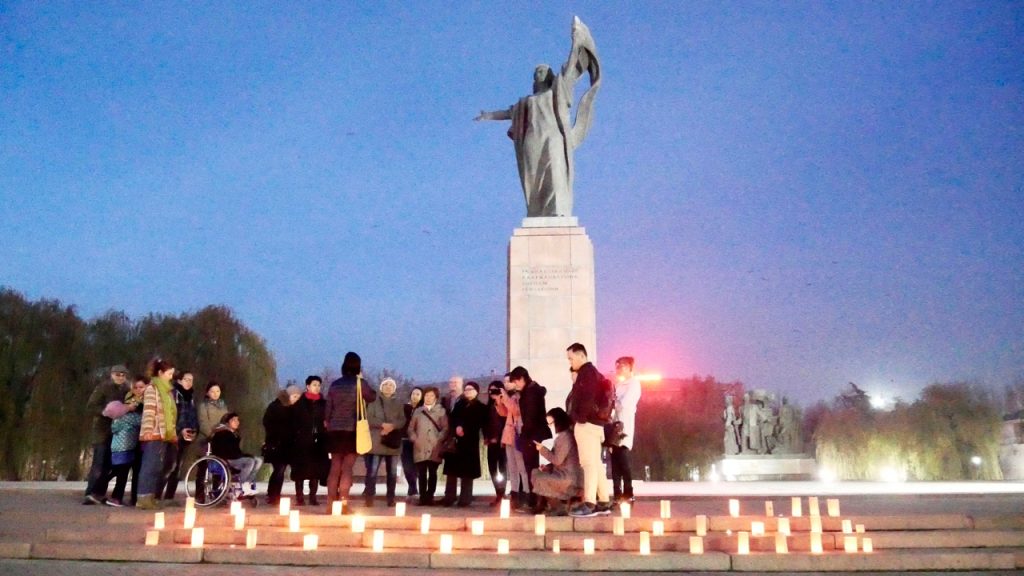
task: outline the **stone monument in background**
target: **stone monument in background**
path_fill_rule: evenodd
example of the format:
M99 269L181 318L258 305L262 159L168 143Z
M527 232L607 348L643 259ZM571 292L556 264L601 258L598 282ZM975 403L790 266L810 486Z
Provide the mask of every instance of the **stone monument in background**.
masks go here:
M813 477L816 472L815 460L804 453L804 446L801 436L801 416L799 410L784 397L780 403L776 402L775 396L763 390L754 390L744 393L741 405L736 406L732 395L727 395L722 418L724 426L723 445L724 456L717 466L728 480L754 480L805 479Z
M508 258L508 328L507 369L520 365L528 369L533 379L547 386L547 407L562 406L571 386L565 349L574 342L579 342L588 348L590 360L596 364L596 312L593 245L573 215L574 151L584 140L591 124L593 103L600 84L600 67L595 45L589 30L578 18L573 18L572 44L568 58L557 76L547 64L539 66L534 70L533 92L506 109L481 113L475 120L510 120L508 136L513 141L518 170L528 214L510 240ZM591 84L577 103L573 102L575 85L585 73ZM577 110L574 123L571 110L574 106Z

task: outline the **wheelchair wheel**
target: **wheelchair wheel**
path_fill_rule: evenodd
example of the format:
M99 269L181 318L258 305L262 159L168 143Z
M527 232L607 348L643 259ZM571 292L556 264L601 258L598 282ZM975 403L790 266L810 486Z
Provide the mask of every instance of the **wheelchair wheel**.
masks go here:
M208 455L197 460L189 469L186 475L185 482L186 492L188 496L195 498L196 506L201 507L208 507L217 505L226 499L231 491L232 481L231 470L226 462L216 456Z

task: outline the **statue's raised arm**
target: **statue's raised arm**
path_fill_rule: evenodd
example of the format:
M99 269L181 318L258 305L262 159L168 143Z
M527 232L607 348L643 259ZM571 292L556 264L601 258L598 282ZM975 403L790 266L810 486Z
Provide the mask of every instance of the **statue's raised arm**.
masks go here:
M548 65L539 65L534 72L533 94L522 98L508 109L480 113L474 120L511 120L508 136L514 141L518 169L527 206L527 217L548 217L571 216L573 203L573 151L585 138L591 125L593 102L600 84L600 68L595 44L589 30L578 18L574 18L572 29L572 45L568 59L557 77ZM585 73L590 76L590 87L581 97L574 125L571 114L575 85Z

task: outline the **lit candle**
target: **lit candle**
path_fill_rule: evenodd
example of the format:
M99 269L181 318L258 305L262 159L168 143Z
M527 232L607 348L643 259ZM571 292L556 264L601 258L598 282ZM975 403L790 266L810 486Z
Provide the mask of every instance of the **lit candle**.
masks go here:
M560 540L555 538L552 542L552 552L555 554L560 554Z
M844 551L847 553L856 553L858 549L857 538L858 537L850 535L852 536L844 536Z
M690 554L704 554L704 545L703 538L699 536L689 536L689 550Z
M246 514L245 510L239 510L234 517L234 530L240 530L244 529L245 525Z
M810 516L820 516L820 512L819 503L818 497L808 497L808 512Z
M195 507L190 509L186 509L184 513L184 529L191 529L195 527L196 513Z
M451 554L453 547L453 539L452 535L448 534L441 534L440 539L439 550L441 554Z
M279 503L279 515L284 516L288 516L290 511L290 499L287 497L281 497Z
M649 555L651 551L650 540L650 533L645 531L640 532L639 553L642 555Z
M160 532L157 530L150 530L146 532L145 546L157 546L159 543L159 536Z
M839 499L835 498L826 499L827 513L829 517L840 517L840 508Z
M422 514L421 519L420 530L422 534L428 534L430 529L430 514Z
M193 528L191 534L191 548L202 548L204 539L204 528Z
M165 527L165 512L156 512L154 516L154 530L163 530Z
M671 502L668 500L660 500L660 517L663 519L669 519L671 516Z
M810 549L813 554L820 554L823 552L822 541L822 534L819 532L811 532L810 535Z
M305 534L303 540L303 550L309 551L313 551L317 550L318 544L318 534Z
M775 538L775 547L776 553L783 554L788 553L788 539L786 534L781 533L776 533Z
M844 519L842 522L842 532L845 534L852 534L853 532L852 521L848 519Z
M406 502L398 502L395 506L395 517L404 517L406 514Z
M743 531L737 532L737 554L744 555L749 554L750 550L750 546L749 539L750 533Z
M361 533L365 532L365 519L361 514L357 514L352 517L351 526L351 531L354 533Z
M484 535L484 522L481 520L473 520L471 523L471 533L474 535Z
M230 514L233 516L237 514L242 509L241 505L241 501L236 500L236 501L231 502L230 509Z
M617 536L624 536L625 519L621 517L614 517L613 520L613 534Z
M871 538L866 537L861 539L861 543L862 551L865 553L873 553L873 543Z
M729 509L729 513L731 517L739 517L740 513L740 504L738 499L729 499L728 503Z
M696 515L696 535L702 537L707 535L708 525L708 519L706 515Z
M289 530L292 532L299 532L300 528L299 511L295 510L289 512Z
M770 517L774 516L774 503L771 501L765 501L765 516Z
M652 524L652 535L657 537L664 536L664 521L660 520L655 520Z
M751 521L751 534L754 536L764 536L765 532L765 526L764 522L760 521Z
M373 541L372 548L373 552L382 552L384 548L384 530L380 529L376 529L373 533Z
M777 520L777 531L782 534L789 536L791 533L790 522L789 518L782 517Z
M822 525L820 517L816 516L812 516L810 519L810 531L813 533L822 533Z
M595 551L595 540L591 538L585 538L583 541L583 549L585 555L593 555Z
M535 517L535 528L534 526L535 535L541 536L545 535L546 531L546 519L545 515L541 514L537 514Z
M802 517L802 502L800 497L791 497L791 516L796 517Z
M620 513L622 518L627 518L627 519L631 517L631 504L628 502L622 502L620 505Z
M191 509L195 510L195 498L193 497L188 497L186 498L186 502L185 509L187 510Z
M504 519L508 519L510 516L510 501L507 499L502 499L500 505L500 518Z
M255 549L257 542L257 529L253 528L247 529L246 542L246 549Z
M865 525L863 524L856 524L855 527L855 532L858 533L865 533Z
M342 513L342 501L333 501L332 504L332 516L340 516Z
M499 539L497 547L497 554L509 554L509 539Z

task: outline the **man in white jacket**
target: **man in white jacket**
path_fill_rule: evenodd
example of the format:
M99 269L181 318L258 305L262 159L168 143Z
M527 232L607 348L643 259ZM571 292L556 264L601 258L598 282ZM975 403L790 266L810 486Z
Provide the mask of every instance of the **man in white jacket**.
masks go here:
M616 360L615 409L615 420L622 423L622 437L616 442L612 439L607 439L611 461L614 500L633 502L634 498L629 458L634 439L636 412L641 395L641 383L634 374L634 357L624 356Z

